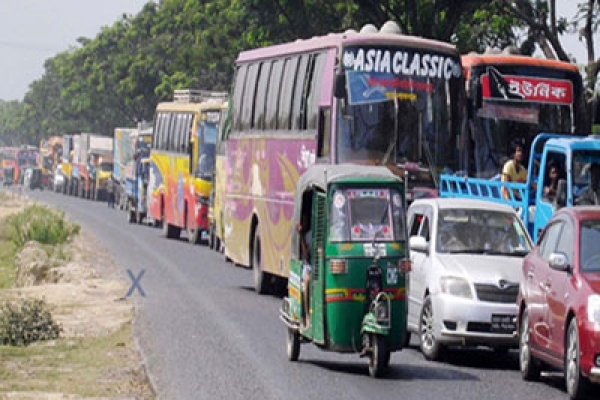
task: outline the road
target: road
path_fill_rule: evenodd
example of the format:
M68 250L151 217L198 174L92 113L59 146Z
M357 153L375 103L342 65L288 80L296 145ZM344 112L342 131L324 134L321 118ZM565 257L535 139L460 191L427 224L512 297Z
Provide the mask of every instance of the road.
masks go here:
M498 355L486 349L452 350L444 362L426 362L418 350L418 341L414 337L409 348L392 355L390 373L386 378L377 380L369 377L366 361L357 356L324 352L309 344L302 345L299 363L287 362L285 351L285 328L277 317L282 298L274 296L258 296L252 291L252 271L225 262L223 256L203 246L193 246L182 240L168 240L162 237L159 230L146 226L127 224L125 213L107 208L105 204L63 196L45 191L30 193L31 197L61 208L84 228L93 232L121 266L125 277L127 268L136 276L145 271L139 283L146 296L134 291L138 314L135 329L153 381L161 399L280 399L297 397L304 399L455 399L544 399L567 399L561 374L554 373L544 376L541 383L525 383L518 372L518 352L512 351L507 355Z

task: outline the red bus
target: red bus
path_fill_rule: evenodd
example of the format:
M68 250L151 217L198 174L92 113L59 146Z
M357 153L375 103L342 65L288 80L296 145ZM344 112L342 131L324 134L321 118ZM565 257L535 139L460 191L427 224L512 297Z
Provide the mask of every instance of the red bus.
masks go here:
M536 135L543 132L588 135L586 122L584 92L581 75L575 65L565 62L508 54L470 54L462 56L462 63L466 80L469 111L469 133L461 142L459 168L470 176L489 178L499 173L505 160L510 156L511 144L519 142L528 150Z

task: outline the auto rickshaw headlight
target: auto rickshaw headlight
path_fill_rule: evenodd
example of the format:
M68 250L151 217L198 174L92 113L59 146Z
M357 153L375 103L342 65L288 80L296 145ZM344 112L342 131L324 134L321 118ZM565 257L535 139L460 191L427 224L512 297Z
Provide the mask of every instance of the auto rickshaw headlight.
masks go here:
M329 261L330 273L335 274L343 274L347 273L347 261L345 260L337 259L333 259Z
M376 320L380 322L383 321L387 321L389 317L389 312L387 304L387 302L379 302L375 308L374 312Z
M398 267L400 272L407 273L411 271L412 269L412 263L410 259L400 259L398 263Z

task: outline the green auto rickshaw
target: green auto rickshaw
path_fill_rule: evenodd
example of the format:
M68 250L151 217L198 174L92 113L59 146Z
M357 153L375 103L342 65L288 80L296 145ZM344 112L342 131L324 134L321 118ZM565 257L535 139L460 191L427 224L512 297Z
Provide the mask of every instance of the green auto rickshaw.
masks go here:
M311 166L300 178L295 192L294 219L297 223L292 235L292 245L288 286L288 295L284 298L280 316L287 327L287 355L290 361L298 360L301 343L311 342L325 350L340 352L359 352L361 357L368 357L370 376L380 377L388 370L391 352L402 350L407 333L407 288L410 265L407 242L404 182L385 167L341 164Z

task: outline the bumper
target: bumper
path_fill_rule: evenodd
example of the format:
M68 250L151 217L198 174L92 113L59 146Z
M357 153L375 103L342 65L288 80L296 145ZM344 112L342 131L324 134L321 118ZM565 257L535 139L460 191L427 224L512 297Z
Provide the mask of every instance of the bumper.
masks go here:
M598 364L595 363L596 358L600 357L600 325L589 323L586 318L584 322L579 324L580 350L580 360L582 373L589 378L589 380L595 383L600 383L600 359Z
M484 302L472 299L466 299L443 294L433 297L433 310L436 321L435 328L435 335L439 342L444 344L516 346L518 345L518 333L516 329L516 320L517 308L516 303L502 303ZM500 317L501 323L496 320L492 321L492 316Z

